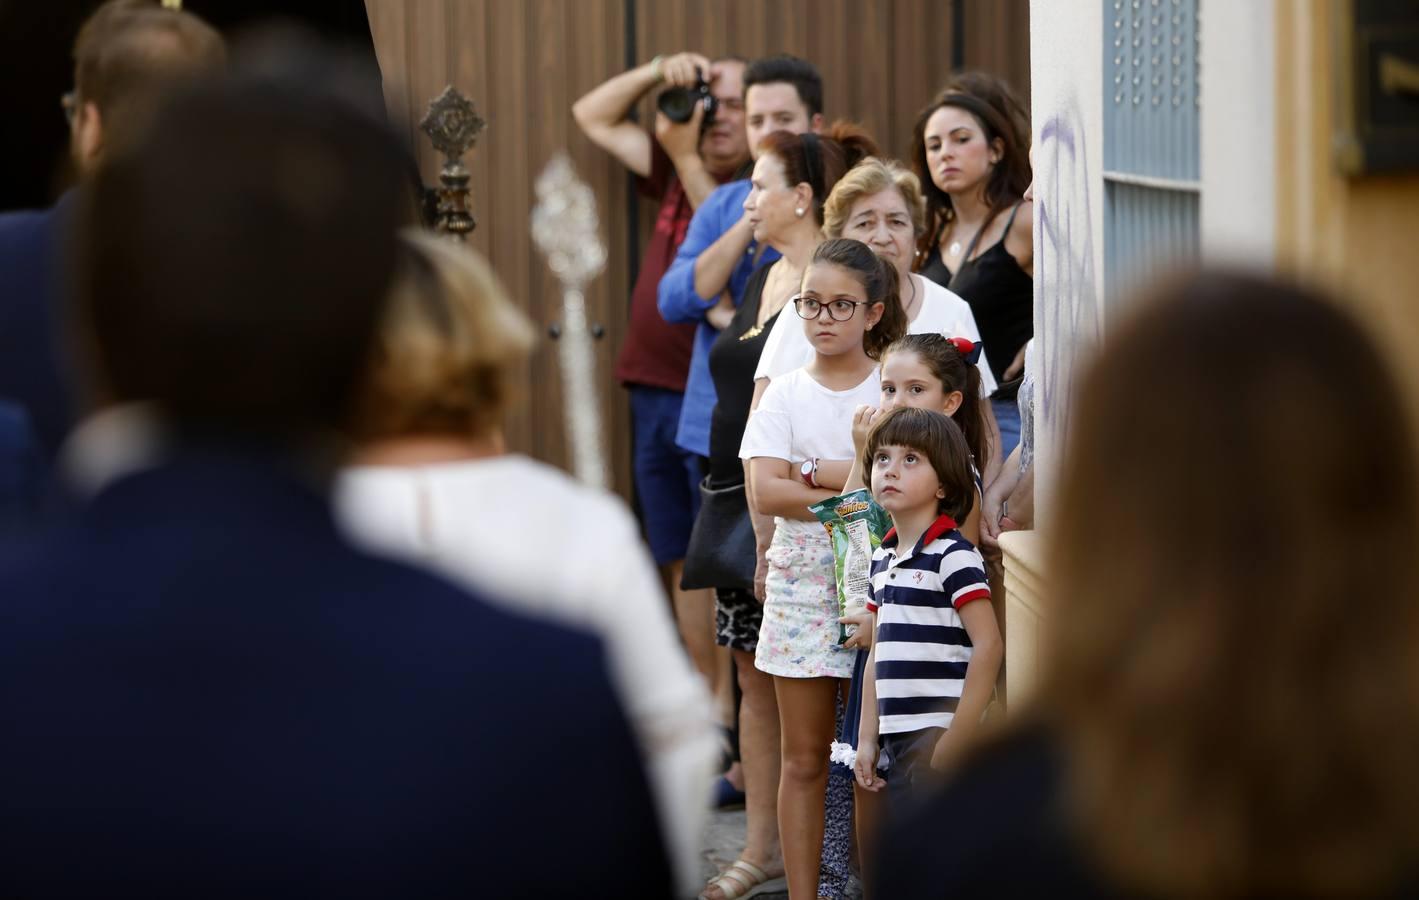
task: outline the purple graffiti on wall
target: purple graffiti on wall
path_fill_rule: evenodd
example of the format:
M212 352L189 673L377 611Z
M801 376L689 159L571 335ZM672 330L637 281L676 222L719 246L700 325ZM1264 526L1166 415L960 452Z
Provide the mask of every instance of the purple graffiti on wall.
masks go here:
M1094 266L1092 203L1084 129L1075 124L1082 120L1072 96L1061 111L1053 113L1043 125L1034 159L1036 171L1049 173L1036 181L1035 212L1039 227L1034 270L1040 306L1037 334L1043 376L1038 378L1037 426L1050 435L1050 444L1057 454L1067 433L1070 416L1070 395L1076 366L1084 354L1097 343L1101 330L1100 300Z

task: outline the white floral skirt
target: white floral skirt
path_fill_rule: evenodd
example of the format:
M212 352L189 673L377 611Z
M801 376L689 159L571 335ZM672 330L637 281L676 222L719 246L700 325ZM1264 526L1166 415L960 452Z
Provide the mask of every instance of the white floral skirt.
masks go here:
M841 633L831 542L826 531L816 523L785 522L780 520L767 555L766 600L755 658L756 668L772 675L797 678L827 677L850 678L854 668L855 652L839 645Z

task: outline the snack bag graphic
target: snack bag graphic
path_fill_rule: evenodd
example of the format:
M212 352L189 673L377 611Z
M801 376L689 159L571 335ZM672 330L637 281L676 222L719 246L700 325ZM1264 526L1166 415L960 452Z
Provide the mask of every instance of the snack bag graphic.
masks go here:
M869 491L864 488L822 501L809 507L827 530L832 544L840 617L852 614L864 609L870 597L870 570L872 555L891 526L890 518L884 509L873 501ZM845 642L850 635L847 626L840 625L839 643Z

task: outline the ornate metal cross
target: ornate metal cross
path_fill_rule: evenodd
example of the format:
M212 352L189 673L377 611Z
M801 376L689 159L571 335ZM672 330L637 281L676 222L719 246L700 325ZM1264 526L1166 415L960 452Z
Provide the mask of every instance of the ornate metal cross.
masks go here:
M602 451L598 393L591 334L588 329L583 288L604 268L608 254L600 237L594 196L590 187L578 179L565 153L558 153L549 163L534 185L538 202L532 213L532 236L563 288L564 329L560 342L560 358L563 382L564 415L572 451L574 472L581 481L594 487L606 487L606 470Z
M440 173L440 180L437 227L461 242L477 225L468 205L470 174L462 163L462 156L473 147L487 123L477 112L473 101L449 84L441 94L430 103L426 114L420 123L420 129L429 136L435 148L446 157Z

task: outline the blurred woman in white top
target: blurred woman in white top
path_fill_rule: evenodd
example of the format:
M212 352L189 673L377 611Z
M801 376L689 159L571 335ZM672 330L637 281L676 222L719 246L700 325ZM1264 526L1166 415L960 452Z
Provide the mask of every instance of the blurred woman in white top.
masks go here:
M718 750L708 693L680 646L657 571L624 504L609 493L585 487L557 469L505 450L501 421L520 385L533 340L532 325L507 297L488 264L472 250L424 233L408 232L404 239L405 260L391 297L360 417L359 451L337 486L337 513L351 537L364 546L431 566L519 609L583 627L604 639L611 675L640 742L679 885L687 895L699 885L698 850ZM490 735L490 759L468 763L504 770L503 756L515 758L517 734ZM488 685L488 690L517 690L517 679L536 673L537 647L526 647L529 672L510 672L507 685ZM598 739L588 734L568 736L566 765L577 766L577 742ZM469 653L498 635L469 635ZM478 699L470 696L466 714L478 716Z

